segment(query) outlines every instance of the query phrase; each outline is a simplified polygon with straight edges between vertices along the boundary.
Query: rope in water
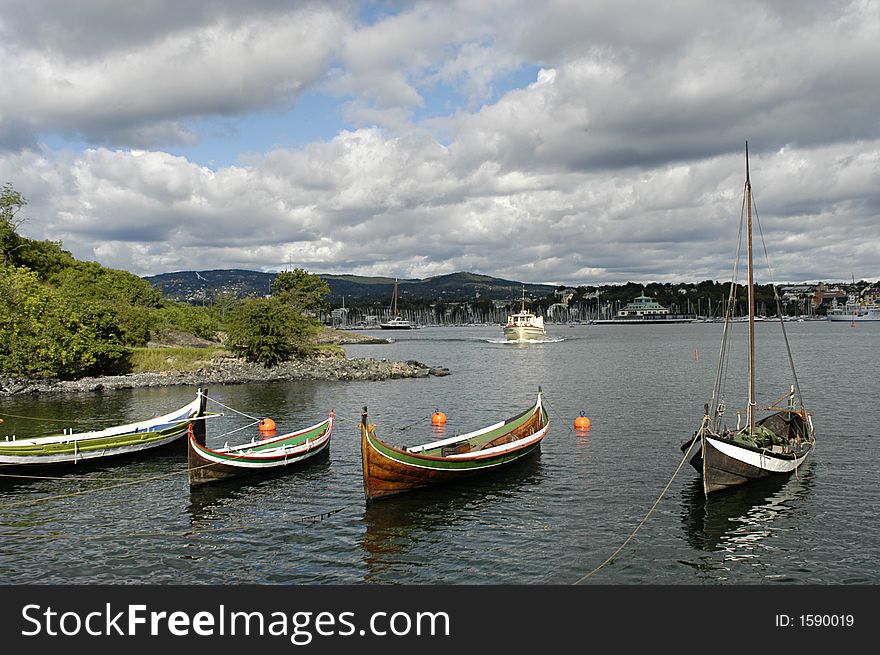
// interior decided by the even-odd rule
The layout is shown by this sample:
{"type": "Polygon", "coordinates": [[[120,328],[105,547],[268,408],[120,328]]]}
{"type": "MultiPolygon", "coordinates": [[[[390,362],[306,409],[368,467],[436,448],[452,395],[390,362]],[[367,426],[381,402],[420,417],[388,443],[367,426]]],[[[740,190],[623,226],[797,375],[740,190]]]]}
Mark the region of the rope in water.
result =
{"type": "MultiPolygon", "coordinates": [[[[117,534],[97,534],[93,535],[71,534],[34,535],[29,533],[27,538],[34,539],[42,539],[40,538],[91,540],[129,538],[170,537],[184,537],[199,534],[209,534],[235,531],[252,527],[259,524],[253,522],[241,523],[230,526],[211,528],[196,528],[179,531],[163,531],[137,532],[117,534]]],[[[317,522],[341,512],[350,506],[346,505],[332,510],[287,520],[288,523],[317,522]]],[[[21,534],[11,533],[0,533],[1,538],[13,538],[22,536],[21,534]]]]}
{"type": "MultiPolygon", "coordinates": [[[[165,479],[213,466],[215,464],[210,463],[195,467],[189,467],[164,474],[133,479],[121,478],[114,478],[123,481],[118,483],[92,489],[88,489],[64,494],[59,494],[4,504],[0,504],[0,510],[44,502],[93,493],[165,479]]],[[[89,481],[100,481],[106,478],[95,477],[43,476],[16,474],[0,474],[0,477],[23,479],[54,480],[89,481]]]]}
{"type": "MultiPolygon", "coordinates": [[[[201,467],[197,467],[193,469],[187,468],[160,475],[150,476],[143,478],[132,479],[114,484],[96,488],[49,496],[45,496],[16,502],[7,503],[0,505],[0,510],[29,505],[55,500],[59,500],[71,497],[115,489],[174,477],[210,465],[204,465],[201,467]]],[[[18,478],[30,478],[35,476],[4,474],[3,477],[18,478]]],[[[101,478],[89,478],[86,480],[99,481],[101,478]]],[[[70,479],[68,478],[45,478],[48,479],[70,479]]],[[[78,481],[84,478],[74,478],[72,479],[78,481]]]]}
{"type": "Polygon", "coordinates": [[[689,457],[691,451],[694,445],[702,435],[708,424],[709,416],[704,416],[703,422],[672,476],[651,507],[632,532],[614,552],[599,565],[576,581],[574,584],[579,585],[612,561],[638,533],[653,513],[663,498],[685,462],[689,457]]]}

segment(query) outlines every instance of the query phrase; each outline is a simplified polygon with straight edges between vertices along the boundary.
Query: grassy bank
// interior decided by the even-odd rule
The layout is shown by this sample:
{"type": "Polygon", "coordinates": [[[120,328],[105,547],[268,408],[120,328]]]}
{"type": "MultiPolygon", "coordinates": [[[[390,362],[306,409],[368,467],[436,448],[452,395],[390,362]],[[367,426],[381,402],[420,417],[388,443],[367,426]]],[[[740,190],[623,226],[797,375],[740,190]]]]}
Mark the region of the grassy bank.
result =
{"type": "Polygon", "coordinates": [[[132,373],[175,371],[196,371],[211,365],[213,361],[226,358],[234,359],[233,354],[221,347],[208,348],[194,347],[167,347],[157,348],[142,347],[131,349],[130,361],[132,373]]]}
{"type": "MultiPolygon", "coordinates": [[[[233,354],[221,346],[208,348],[200,347],[142,347],[130,349],[131,373],[164,372],[178,371],[193,372],[215,365],[218,361],[239,359],[233,354]]],[[[311,346],[304,349],[306,356],[345,357],[344,349],[338,345],[324,344],[311,346]]]]}

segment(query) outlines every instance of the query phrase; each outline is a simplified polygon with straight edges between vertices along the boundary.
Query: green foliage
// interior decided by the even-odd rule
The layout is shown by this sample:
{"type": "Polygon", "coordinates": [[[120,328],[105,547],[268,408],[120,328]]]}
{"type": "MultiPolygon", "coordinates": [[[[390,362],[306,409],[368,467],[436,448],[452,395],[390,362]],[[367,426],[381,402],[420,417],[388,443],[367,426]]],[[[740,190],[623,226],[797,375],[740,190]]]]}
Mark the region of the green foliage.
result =
{"type": "Polygon", "coordinates": [[[19,266],[23,266],[36,272],[42,279],[46,279],[61,272],[65,268],[74,264],[75,260],[69,252],[63,250],[60,242],[47,241],[39,241],[27,239],[20,239],[19,246],[10,259],[10,263],[19,266]]]}
{"type": "Polygon", "coordinates": [[[0,191],[0,253],[2,253],[2,264],[12,261],[13,254],[20,248],[22,238],[15,232],[21,220],[16,216],[27,202],[19,192],[15,191],[10,183],[5,183],[0,191]]]}
{"type": "Polygon", "coordinates": [[[148,282],[129,272],[104,267],[95,262],[75,261],[52,277],[51,281],[71,297],[88,298],[101,297],[113,303],[124,303],[147,308],[159,308],[161,301],[161,292],[153,288],[148,282]]]}
{"type": "Polygon", "coordinates": [[[313,320],[303,316],[281,298],[274,296],[270,298],[255,298],[243,300],[230,314],[227,325],[228,335],[227,345],[233,352],[249,361],[271,366],[287,360],[296,354],[304,352],[307,343],[317,332],[318,324],[313,320]]]}
{"type": "Polygon", "coordinates": [[[331,292],[329,285],[317,275],[309,274],[305,270],[297,268],[292,271],[279,272],[271,286],[273,296],[282,300],[296,310],[302,312],[317,312],[330,308],[325,299],[331,292]]]}
{"type": "Polygon", "coordinates": [[[218,312],[176,303],[162,303],[161,293],[144,280],[126,271],[110,269],[95,262],[79,262],[57,242],[32,240],[20,236],[16,231],[21,222],[20,213],[28,201],[7,182],[0,191],[0,319],[0,374],[30,377],[70,377],[123,370],[128,366],[126,345],[145,345],[156,328],[170,327],[208,339],[214,338],[221,326],[218,312]]]}
{"type": "Polygon", "coordinates": [[[61,242],[31,240],[18,235],[16,230],[23,221],[18,215],[27,202],[21,194],[13,189],[7,182],[0,191],[0,250],[2,250],[2,263],[24,266],[38,273],[41,278],[45,279],[50,275],[58,272],[75,262],[70,253],[62,250],[61,242]]]}
{"type": "Polygon", "coordinates": [[[158,328],[169,327],[179,329],[201,338],[211,340],[215,339],[216,335],[222,328],[220,316],[221,312],[214,308],[195,306],[173,301],[162,301],[161,306],[153,313],[158,328]]]}
{"type": "Polygon", "coordinates": [[[37,274],[24,268],[4,266],[0,270],[0,374],[33,377],[74,377],[102,372],[123,370],[126,366],[126,351],[119,336],[120,330],[114,312],[94,302],[73,302],[41,282],[37,274]]]}
{"type": "Polygon", "coordinates": [[[103,307],[115,315],[119,326],[119,335],[124,343],[133,345],[146,343],[149,339],[151,330],[155,328],[157,319],[152,310],[159,307],[161,300],[161,293],[155,290],[145,281],[129,272],[106,268],[95,262],[83,262],[74,260],[70,264],[49,278],[62,296],[72,303],[94,303],[103,307]]]}

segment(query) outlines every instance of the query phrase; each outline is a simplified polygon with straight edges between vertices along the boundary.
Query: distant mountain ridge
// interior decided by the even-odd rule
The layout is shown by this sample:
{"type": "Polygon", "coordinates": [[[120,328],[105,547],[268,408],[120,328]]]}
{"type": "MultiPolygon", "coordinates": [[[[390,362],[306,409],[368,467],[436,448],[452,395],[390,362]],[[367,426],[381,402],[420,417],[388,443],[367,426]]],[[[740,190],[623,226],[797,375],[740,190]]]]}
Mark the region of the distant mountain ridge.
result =
{"type": "MultiPolygon", "coordinates": [[[[530,284],[466,272],[460,272],[421,279],[399,279],[399,301],[405,303],[456,302],[477,300],[509,300],[521,296],[524,285],[527,295],[544,297],[557,287],[550,285],[530,284]]],[[[212,303],[221,293],[237,297],[270,295],[272,282],[277,274],[239,269],[214,269],[197,271],[182,271],[143,277],[155,288],[161,288],[164,298],[196,304],[212,303]]],[[[330,285],[331,293],[327,300],[333,306],[341,306],[344,297],[346,306],[391,303],[395,278],[347,275],[317,274],[330,285]]]]}

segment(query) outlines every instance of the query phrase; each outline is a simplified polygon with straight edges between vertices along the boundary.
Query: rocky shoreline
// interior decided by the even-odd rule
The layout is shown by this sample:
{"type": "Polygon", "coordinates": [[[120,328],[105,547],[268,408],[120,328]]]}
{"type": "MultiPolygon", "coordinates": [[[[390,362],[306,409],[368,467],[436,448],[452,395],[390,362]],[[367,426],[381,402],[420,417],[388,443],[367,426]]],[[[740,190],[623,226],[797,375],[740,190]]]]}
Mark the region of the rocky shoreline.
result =
{"type": "Polygon", "coordinates": [[[141,372],[123,375],[94,377],[75,380],[34,380],[10,378],[0,378],[0,396],[18,394],[41,393],[95,392],[107,390],[183,385],[198,386],[255,382],[303,380],[372,380],[377,381],[402,378],[418,378],[449,375],[448,368],[432,367],[416,361],[397,362],[384,359],[331,357],[314,357],[306,359],[291,361],[268,368],[236,359],[225,358],[214,360],[209,365],[194,371],[141,372]]]}

